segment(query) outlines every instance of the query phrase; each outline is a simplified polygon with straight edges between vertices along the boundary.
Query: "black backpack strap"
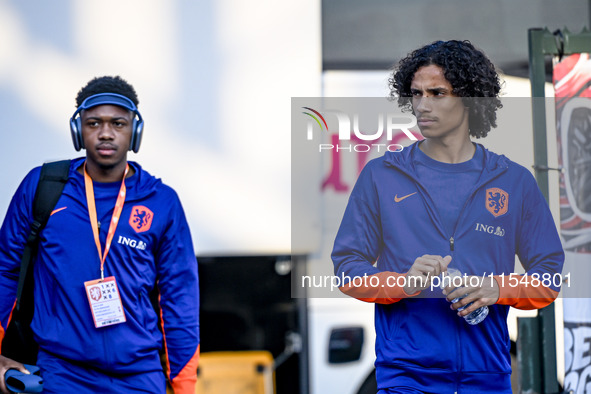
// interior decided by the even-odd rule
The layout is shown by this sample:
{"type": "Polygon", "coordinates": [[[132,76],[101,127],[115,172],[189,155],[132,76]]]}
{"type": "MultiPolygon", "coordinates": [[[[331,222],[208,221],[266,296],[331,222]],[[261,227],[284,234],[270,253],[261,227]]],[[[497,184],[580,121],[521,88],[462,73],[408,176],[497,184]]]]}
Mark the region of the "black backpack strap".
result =
{"type": "Polygon", "coordinates": [[[40,231],[44,228],[63,191],[68,179],[70,164],[70,160],[65,160],[49,163],[45,163],[42,167],[39,180],[35,194],[33,204],[33,221],[31,225],[31,229],[22,255],[21,262],[19,280],[17,291],[17,301],[15,309],[21,321],[31,322],[33,312],[32,291],[33,285],[32,266],[31,261],[38,243],[40,231]]]}
{"type": "Polygon", "coordinates": [[[12,318],[6,330],[2,345],[2,355],[26,364],[36,364],[38,349],[30,325],[34,312],[34,304],[33,289],[34,285],[33,270],[33,259],[37,249],[40,231],[44,228],[68,180],[70,160],[44,164],[41,171],[33,202],[33,220],[30,231],[26,241],[21,259],[21,263],[17,294],[17,301],[12,314],[12,318]]]}

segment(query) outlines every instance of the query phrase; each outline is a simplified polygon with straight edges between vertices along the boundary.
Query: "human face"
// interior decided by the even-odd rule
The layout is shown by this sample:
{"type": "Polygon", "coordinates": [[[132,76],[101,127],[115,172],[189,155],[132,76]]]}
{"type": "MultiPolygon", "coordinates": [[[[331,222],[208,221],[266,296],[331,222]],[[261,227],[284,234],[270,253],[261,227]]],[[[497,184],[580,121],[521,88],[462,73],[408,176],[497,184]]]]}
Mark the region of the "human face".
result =
{"type": "Polygon", "coordinates": [[[87,166],[90,170],[101,172],[123,172],[127,162],[127,152],[129,149],[132,132],[133,116],[132,112],[124,108],[113,105],[101,105],[82,111],[81,117],[82,123],[82,136],[86,150],[87,166]]]}
{"type": "Polygon", "coordinates": [[[464,105],[461,98],[452,93],[453,89],[449,81],[445,78],[443,69],[436,65],[430,65],[419,68],[415,73],[411,83],[412,103],[413,110],[416,117],[418,126],[425,138],[446,140],[453,136],[464,139],[469,138],[468,110],[464,105]]]}

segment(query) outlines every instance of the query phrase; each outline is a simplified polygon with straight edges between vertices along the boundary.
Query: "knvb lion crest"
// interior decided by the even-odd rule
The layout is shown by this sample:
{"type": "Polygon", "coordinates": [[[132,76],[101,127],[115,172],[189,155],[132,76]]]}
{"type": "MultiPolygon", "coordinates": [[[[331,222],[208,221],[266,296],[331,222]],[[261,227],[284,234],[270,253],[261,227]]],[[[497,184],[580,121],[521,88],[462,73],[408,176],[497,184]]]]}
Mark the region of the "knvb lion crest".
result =
{"type": "Polygon", "coordinates": [[[499,188],[490,188],[486,190],[486,208],[493,216],[497,217],[503,215],[508,212],[509,194],[503,190],[499,188]]]}
{"type": "Polygon", "coordinates": [[[91,288],[90,287],[89,294],[90,292],[90,297],[95,301],[100,301],[101,297],[101,291],[100,287],[96,286],[95,286],[91,288]]]}
{"type": "Polygon", "coordinates": [[[154,215],[151,210],[144,206],[133,206],[129,221],[130,226],[138,233],[144,232],[149,230],[151,226],[154,215]]]}

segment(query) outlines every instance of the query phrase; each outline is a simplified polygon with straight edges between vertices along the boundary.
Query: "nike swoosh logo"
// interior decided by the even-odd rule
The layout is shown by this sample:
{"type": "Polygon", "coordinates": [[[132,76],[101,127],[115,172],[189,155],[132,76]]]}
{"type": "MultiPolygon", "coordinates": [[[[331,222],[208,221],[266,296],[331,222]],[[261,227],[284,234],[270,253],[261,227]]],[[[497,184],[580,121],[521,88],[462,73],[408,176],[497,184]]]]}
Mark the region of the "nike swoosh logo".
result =
{"type": "Polygon", "coordinates": [[[63,210],[67,209],[67,207],[64,207],[56,209],[51,212],[50,216],[54,214],[63,210]]]}
{"type": "Polygon", "coordinates": [[[394,199],[396,203],[397,203],[417,193],[418,192],[415,192],[401,197],[399,198],[396,194],[394,199]]]}

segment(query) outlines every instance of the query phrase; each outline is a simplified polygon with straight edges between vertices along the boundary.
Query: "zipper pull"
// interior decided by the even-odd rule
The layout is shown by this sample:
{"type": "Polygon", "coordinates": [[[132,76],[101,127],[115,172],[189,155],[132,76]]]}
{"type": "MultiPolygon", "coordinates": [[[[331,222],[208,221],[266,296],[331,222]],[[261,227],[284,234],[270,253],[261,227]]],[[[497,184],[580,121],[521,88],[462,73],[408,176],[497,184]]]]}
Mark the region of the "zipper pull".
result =
{"type": "Polygon", "coordinates": [[[450,250],[453,251],[454,251],[454,239],[452,236],[449,241],[450,245],[450,250]]]}

